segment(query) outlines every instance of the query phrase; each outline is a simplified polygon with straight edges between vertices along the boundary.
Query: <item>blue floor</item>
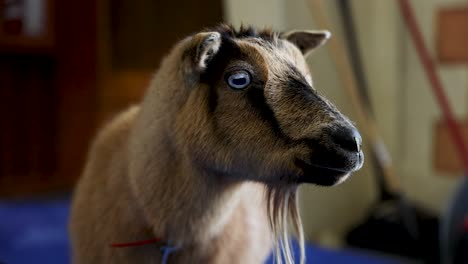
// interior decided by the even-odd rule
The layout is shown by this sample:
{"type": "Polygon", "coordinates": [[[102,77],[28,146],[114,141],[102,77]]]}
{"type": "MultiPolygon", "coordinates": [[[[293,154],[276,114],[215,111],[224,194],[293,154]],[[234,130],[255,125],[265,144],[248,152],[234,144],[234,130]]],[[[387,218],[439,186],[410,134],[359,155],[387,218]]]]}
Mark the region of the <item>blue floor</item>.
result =
{"type": "MultiPolygon", "coordinates": [[[[69,263],[69,248],[67,230],[67,221],[69,210],[69,198],[49,198],[49,199],[14,201],[0,201],[0,264],[26,264],[35,263],[64,264],[69,263]]],[[[372,254],[349,250],[332,250],[310,245],[307,246],[307,263],[325,263],[329,264],[340,263],[378,264],[388,264],[401,263],[395,259],[386,258],[372,254]]],[[[274,263],[270,259],[268,263],[274,263]]]]}

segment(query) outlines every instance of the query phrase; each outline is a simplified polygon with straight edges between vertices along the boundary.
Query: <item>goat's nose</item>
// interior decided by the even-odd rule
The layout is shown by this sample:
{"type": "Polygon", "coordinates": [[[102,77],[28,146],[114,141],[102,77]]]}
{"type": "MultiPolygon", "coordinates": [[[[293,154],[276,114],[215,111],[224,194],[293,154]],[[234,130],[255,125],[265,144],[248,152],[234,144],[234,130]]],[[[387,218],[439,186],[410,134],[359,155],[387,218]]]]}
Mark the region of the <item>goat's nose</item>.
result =
{"type": "Polygon", "coordinates": [[[342,127],[334,131],[331,136],[335,144],[339,145],[342,149],[353,152],[359,152],[361,151],[362,143],[362,139],[359,133],[356,128],[349,126],[351,127],[342,127]]]}

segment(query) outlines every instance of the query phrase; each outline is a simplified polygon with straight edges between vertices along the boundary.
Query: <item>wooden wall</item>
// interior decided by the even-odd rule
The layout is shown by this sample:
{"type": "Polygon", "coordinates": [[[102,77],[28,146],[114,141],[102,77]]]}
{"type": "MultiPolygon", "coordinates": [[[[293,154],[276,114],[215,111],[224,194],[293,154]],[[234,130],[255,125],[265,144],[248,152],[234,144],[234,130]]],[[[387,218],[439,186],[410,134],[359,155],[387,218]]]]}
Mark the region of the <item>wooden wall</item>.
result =
{"type": "Polygon", "coordinates": [[[137,103],[143,94],[152,74],[158,66],[162,57],[177,40],[204,27],[214,25],[222,21],[222,8],[220,0],[183,1],[121,0],[62,0],[58,1],[48,0],[52,4],[49,8],[51,34],[39,42],[25,40],[8,42],[0,33],[0,197],[29,195],[70,190],[81,173],[90,142],[98,127],[116,113],[132,103],[137,103]]]}
{"type": "Polygon", "coordinates": [[[55,144],[56,130],[56,124],[55,120],[57,111],[56,96],[56,90],[54,84],[55,62],[47,56],[2,55],[0,59],[0,143],[1,147],[0,172],[0,191],[6,191],[11,188],[11,180],[20,184],[32,180],[46,180],[55,172],[56,164],[54,157],[57,149],[55,144]],[[9,180],[9,184],[3,182],[9,180]]]}
{"type": "Polygon", "coordinates": [[[49,8],[50,25],[47,30],[53,33],[47,35],[47,45],[34,39],[23,38],[17,41],[11,36],[12,41],[0,40],[0,44],[8,43],[0,47],[0,103],[1,107],[0,132],[1,151],[0,168],[0,196],[14,196],[70,189],[79,174],[90,138],[95,129],[94,117],[97,110],[96,99],[96,3],[92,0],[66,0],[53,2],[49,1],[53,7],[49,8]]]}

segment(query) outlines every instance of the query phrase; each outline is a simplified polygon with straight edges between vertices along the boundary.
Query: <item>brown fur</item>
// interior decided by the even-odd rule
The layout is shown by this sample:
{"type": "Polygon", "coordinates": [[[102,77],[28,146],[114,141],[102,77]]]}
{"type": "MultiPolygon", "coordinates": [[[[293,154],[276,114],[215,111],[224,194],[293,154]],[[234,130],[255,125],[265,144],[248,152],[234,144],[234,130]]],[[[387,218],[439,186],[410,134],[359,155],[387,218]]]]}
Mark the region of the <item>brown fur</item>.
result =
{"type": "MultiPolygon", "coordinates": [[[[331,128],[352,127],[351,123],[311,88],[312,82],[303,55],[324,42],[328,35],[320,32],[289,35],[244,28],[236,32],[230,27],[223,26],[188,37],[177,44],[162,63],[141,105],[132,107],[118,116],[99,133],[92,147],[85,170],[76,190],[72,206],[71,229],[74,263],[161,263],[161,253],[156,245],[122,248],[110,248],[110,243],[141,241],[159,236],[181,249],[170,255],[169,263],[263,263],[277,239],[288,263],[292,262],[287,235],[288,215],[293,221],[293,225],[303,245],[303,235],[297,203],[297,186],[305,177],[307,181],[322,184],[320,176],[309,173],[309,158],[313,149],[310,140],[334,150],[338,160],[343,160],[339,174],[332,182],[339,182],[362,165],[362,158],[343,154],[327,135],[331,128]],[[253,80],[251,85],[242,92],[229,88],[224,77],[239,69],[250,72],[253,80]],[[296,164],[298,159],[307,161],[305,166],[296,164]],[[310,38],[305,43],[302,34],[310,38]]],[[[323,184],[330,185],[326,178],[323,184]]]]}

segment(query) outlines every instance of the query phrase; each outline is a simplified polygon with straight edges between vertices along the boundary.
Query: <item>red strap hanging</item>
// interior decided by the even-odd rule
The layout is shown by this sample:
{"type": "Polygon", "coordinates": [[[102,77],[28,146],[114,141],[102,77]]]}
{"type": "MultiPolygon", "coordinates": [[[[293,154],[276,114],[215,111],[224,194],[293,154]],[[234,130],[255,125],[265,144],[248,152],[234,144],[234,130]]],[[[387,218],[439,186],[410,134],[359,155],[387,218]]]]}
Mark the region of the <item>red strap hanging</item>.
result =
{"type": "Polygon", "coordinates": [[[408,0],[399,0],[399,6],[417,51],[420,60],[423,66],[427,76],[431,84],[432,89],[438,103],[442,111],[443,116],[447,123],[451,136],[459,155],[466,175],[468,175],[468,152],[460,128],[457,123],[438,75],[437,75],[434,64],[430,57],[428,49],[425,44],[420,30],[418,27],[413,10],[408,0]]]}

